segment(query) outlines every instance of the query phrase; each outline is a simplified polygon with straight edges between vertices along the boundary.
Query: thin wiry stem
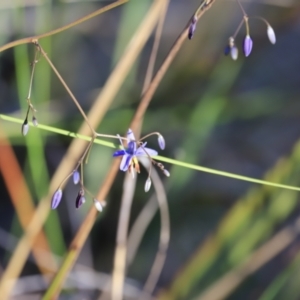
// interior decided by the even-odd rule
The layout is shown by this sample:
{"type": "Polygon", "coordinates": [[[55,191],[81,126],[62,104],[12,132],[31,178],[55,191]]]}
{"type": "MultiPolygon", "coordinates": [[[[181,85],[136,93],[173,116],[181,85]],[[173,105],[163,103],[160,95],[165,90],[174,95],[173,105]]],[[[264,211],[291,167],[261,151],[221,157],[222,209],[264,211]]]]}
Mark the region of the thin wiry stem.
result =
{"type": "Polygon", "coordinates": [[[88,20],[107,11],[112,9],[129,1],[130,0],[119,0],[102,8],[88,15],[66,25],[54,30],[52,30],[46,33],[34,36],[21,39],[8,43],[0,47],[0,52],[19,45],[32,43],[33,41],[37,40],[60,33],[71,28],[88,20]]]}
{"type": "Polygon", "coordinates": [[[52,62],[47,55],[47,54],[38,42],[39,41],[35,40],[33,42],[40,50],[43,56],[46,60],[58,78],[59,79],[66,90],[77,107],[80,112],[82,116],[85,120],[94,136],[96,135],[96,133],[94,129],[90,123],[87,116],[86,115],[78,101],[66,83],[52,62]]]}
{"type": "MultiPolygon", "coordinates": [[[[168,247],[170,238],[170,219],[167,198],[165,190],[161,180],[158,175],[157,171],[154,169],[152,172],[151,176],[156,193],[157,197],[158,204],[160,212],[161,222],[161,227],[159,244],[157,253],[149,275],[147,279],[142,293],[138,299],[146,299],[150,297],[156,285],[162,270],[166,257],[168,247]]],[[[149,167],[146,165],[150,162],[147,160],[142,161],[145,167],[149,167]]]]}

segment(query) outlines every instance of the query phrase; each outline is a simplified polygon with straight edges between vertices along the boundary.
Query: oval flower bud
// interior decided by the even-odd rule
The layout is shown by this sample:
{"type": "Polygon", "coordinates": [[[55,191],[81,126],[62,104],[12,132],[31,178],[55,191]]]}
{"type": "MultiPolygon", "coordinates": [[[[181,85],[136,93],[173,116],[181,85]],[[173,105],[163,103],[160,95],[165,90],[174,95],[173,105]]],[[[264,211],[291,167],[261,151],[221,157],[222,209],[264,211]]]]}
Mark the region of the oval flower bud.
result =
{"type": "Polygon", "coordinates": [[[188,33],[188,38],[191,40],[193,37],[196,29],[196,25],[197,21],[195,17],[194,16],[189,26],[188,33]]]}
{"type": "Polygon", "coordinates": [[[148,177],[145,183],[144,189],[146,193],[147,192],[150,190],[151,184],[152,183],[150,177],[148,177]]]}
{"type": "Polygon", "coordinates": [[[53,194],[51,202],[51,207],[53,210],[57,208],[60,203],[60,202],[62,198],[62,191],[63,190],[59,189],[53,194]]]}
{"type": "Polygon", "coordinates": [[[274,44],[276,43],[276,37],[275,33],[273,29],[270,25],[268,25],[267,32],[268,37],[271,43],[274,44]]]}
{"type": "Polygon", "coordinates": [[[100,212],[102,212],[103,208],[103,207],[100,202],[96,199],[94,198],[93,200],[95,208],[100,212]]]}
{"type": "Polygon", "coordinates": [[[159,146],[163,151],[165,148],[165,140],[161,134],[159,134],[158,137],[158,142],[159,146]]]}
{"type": "Polygon", "coordinates": [[[234,45],[231,49],[230,53],[233,60],[237,60],[238,56],[238,48],[235,46],[234,45]]]}
{"type": "Polygon", "coordinates": [[[29,125],[27,119],[27,117],[24,121],[24,123],[22,125],[21,132],[22,130],[22,135],[25,136],[26,136],[29,130],[29,125]]]}
{"type": "Polygon", "coordinates": [[[247,58],[249,56],[252,50],[253,44],[253,42],[250,36],[247,34],[244,40],[243,45],[244,54],[247,58]]]}
{"type": "Polygon", "coordinates": [[[32,122],[35,127],[38,126],[38,122],[36,117],[34,115],[32,118],[32,122]]]}
{"type": "Polygon", "coordinates": [[[165,168],[163,171],[163,172],[165,176],[169,177],[170,175],[169,170],[168,172],[165,168]]]}
{"type": "Polygon", "coordinates": [[[85,203],[84,191],[82,190],[80,190],[77,196],[75,203],[75,205],[77,209],[84,203],[85,203]]]}
{"type": "Polygon", "coordinates": [[[78,171],[77,170],[73,172],[73,182],[76,186],[79,182],[80,180],[80,175],[78,171]]]}

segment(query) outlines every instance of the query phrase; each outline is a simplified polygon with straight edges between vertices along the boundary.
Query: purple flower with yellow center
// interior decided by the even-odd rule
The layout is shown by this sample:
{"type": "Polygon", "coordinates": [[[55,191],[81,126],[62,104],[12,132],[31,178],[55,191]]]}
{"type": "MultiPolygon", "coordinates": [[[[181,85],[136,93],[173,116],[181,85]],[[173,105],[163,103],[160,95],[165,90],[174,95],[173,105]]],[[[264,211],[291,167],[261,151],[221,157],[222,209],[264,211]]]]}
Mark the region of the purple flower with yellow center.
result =
{"type": "Polygon", "coordinates": [[[140,169],[138,161],[138,157],[144,156],[154,156],[158,154],[157,151],[149,148],[145,147],[147,143],[146,142],[140,145],[138,145],[137,140],[136,142],[135,137],[131,129],[130,128],[127,132],[127,149],[124,145],[122,140],[120,137],[120,142],[122,146],[123,150],[118,150],[114,152],[113,157],[116,157],[123,156],[120,165],[120,170],[125,172],[128,170],[132,172],[134,168],[138,174],[139,172],[140,174],[140,169]]]}

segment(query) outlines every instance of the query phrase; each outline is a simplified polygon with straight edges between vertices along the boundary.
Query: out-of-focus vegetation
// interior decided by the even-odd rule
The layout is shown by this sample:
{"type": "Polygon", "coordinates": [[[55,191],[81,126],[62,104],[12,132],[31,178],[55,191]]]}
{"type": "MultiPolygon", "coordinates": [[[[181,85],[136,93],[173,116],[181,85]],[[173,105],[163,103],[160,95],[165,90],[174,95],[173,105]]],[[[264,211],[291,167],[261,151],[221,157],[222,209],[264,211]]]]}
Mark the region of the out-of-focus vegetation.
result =
{"type": "MultiPolygon", "coordinates": [[[[300,6],[298,1],[279,1],[271,0],[242,2],[249,16],[260,16],[268,20],[277,35],[277,42],[273,47],[267,37],[265,23],[250,17],[250,32],[254,43],[251,55],[244,59],[241,49],[245,31],[243,27],[235,40],[241,54],[236,62],[225,56],[222,51],[242,19],[241,7],[234,1],[217,1],[199,21],[194,38],[186,41],[162,81],[144,117],[142,133],[161,131],[166,141],[166,148],[160,155],[207,167],[294,186],[300,186],[300,121],[300,74],[300,6]]],[[[156,299],[299,299],[299,193],[282,189],[269,187],[167,165],[171,178],[163,178],[170,210],[171,236],[166,261],[154,293],[156,299]]],[[[39,41],[79,101],[85,112],[88,112],[152,4],[152,0],[130,0],[129,2],[57,35],[39,41]]],[[[24,232],[22,225],[35,208],[23,203],[23,197],[37,205],[48,192],[50,180],[73,139],[31,127],[27,137],[20,134],[20,125],[0,120],[1,149],[0,256],[0,269],[3,274],[19,240],[24,232]]],[[[107,206],[98,217],[62,292],[60,299],[97,299],[113,269],[113,260],[124,174],[119,172],[106,200],[107,206]]],[[[75,209],[75,201],[78,190],[71,182],[66,185],[62,202],[57,210],[51,212],[13,290],[14,299],[25,299],[26,294],[39,298],[47,288],[35,255],[36,249],[50,249],[58,263],[65,254],[74,236],[92,204],[90,200],[79,210],[75,209]]],[[[0,5],[0,43],[45,32],[63,25],[108,4],[107,1],[41,1],[3,1],[0,5]]],[[[76,132],[84,120],[45,60],[41,57],[36,67],[32,98],[40,123],[76,132]]],[[[23,45],[0,53],[0,113],[24,118],[27,107],[26,99],[30,80],[30,65],[34,52],[34,45],[23,45]]],[[[124,134],[138,105],[154,37],[152,35],[97,129],[98,133],[124,134]]],[[[136,299],[149,273],[156,252],[161,222],[157,213],[144,235],[141,245],[126,274],[125,299],[136,299]]],[[[156,71],[199,4],[197,0],[170,0],[155,66],[156,71]]],[[[94,194],[99,189],[113,160],[112,149],[95,144],[84,172],[85,184],[94,194]]],[[[130,221],[130,227],[154,191],[145,194],[143,187],[148,173],[143,169],[137,180],[130,221]]],[[[148,138],[148,147],[157,148],[155,139],[148,138]]],[[[48,268],[56,264],[50,260],[48,268]]]]}

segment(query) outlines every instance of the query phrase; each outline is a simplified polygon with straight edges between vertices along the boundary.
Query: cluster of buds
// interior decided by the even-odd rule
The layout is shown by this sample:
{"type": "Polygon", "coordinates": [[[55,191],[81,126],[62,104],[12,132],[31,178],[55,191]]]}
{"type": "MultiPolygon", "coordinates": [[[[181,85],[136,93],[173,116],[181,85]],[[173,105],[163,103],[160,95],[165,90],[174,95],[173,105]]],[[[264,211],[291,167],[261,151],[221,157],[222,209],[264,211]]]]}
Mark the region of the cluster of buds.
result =
{"type": "Polygon", "coordinates": [[[116,157],[123,156],[120,165],[120,170],[125,172],[130,171],[133,177],[135,172],[140,173],[140,169],[138,159],[140,157],[148,157],[151,162],[147,180],[146,180],[144,188],[145,192],[149,191],[152,183],[151,180],[151,166],[155,165],[162,171],[165,176],[169,177],[170,173],[164,168],[163,164],[157,162],[151,157],[158,155],[157,151],[146,147],[146,141],[144,144],[143,140],[148,137],[153,135],[157,135],[158,139],[157,138],[160,149],[165,150],[165,141],[163,137],[160,133],[156,132],[147,135],[137,141],[131,129],[127,130],[127,137],[123,138],[127,144],[125,148],[122,138],[118,136],[121,144],[122,150],[118,150],[114,152],[113,156],[116,157]]]}
{"type": "Polygon", "coordinates": [[[27,99],[28,105],[28,107],[25,119],[23,123],[21,128],[21,132],[23,136],[26,136],[29,130],[28,118],[30,110],[32,113],[32,122],[34,126],[38,126],[38,122],[36,117],[35,114],[36,110],[33,106],[29,100],[30,99],[27,99]]]}
{"type": "MultiPolygon", "coordinates": [[[[224,52],[225,56],[230,54],[233,60],[237,60],[238,56],[238,49],[235,44],[235,38],[243,23],[245,23],[246,27],[246,34],[243,41],[243,52],[245,56],[246,57],[247,57],[251,54],[253,46],[253,41],[250,35],[249,30],[249,22],[248,24],[249,17],[245,15],[244,15],[243,19],[236,31],[234,35],[229,38],[228,45],[225,47],[224,52]]],[[[267,28],[267,35],[271,43],[274,44],[276,43],[276,36],[274,31],[270,24],[264,19],[259,17],[254,17],[261,20],[266,24],[267,28]]]]}
{"type": "MultiPolygon", "coordinates": [[[[165,169],[164,165],[155,161],[152,157],[158,154],[156,150],[146,147],[147,142],[143,142],[144,139],[150,136],[156,135],[160,149],[165,149],[165,140],[159,132],[154,132],[147,135],[137,141],[131,129],[127,130],[127,137],[123,138],[118,135],[116,136],[105,136],[110,137],[118,138],[120,141],[122,149],[114,152],[113,157],[122,157],[120,165],[120,170],[125,172],[128,171],[134,176],[135,172],[140,173],[140,168],[138,159],[144,157],[148,158],[151,162],[147,180],[146,180],[144,188],[145,192],[149,191],[152,185],[151,178],[151,169],[152,165],[157,166],[165,176],[169,177],[170,175],[169,171],[165,169]],[[124,139],[126,148],[123,143],[124,139]]],[[[92,140],[77,165],[76,168],[63,180],[59,187],[52,196],[51,207],[52,209],[56,209],[60,203],[63,195],[62,187],[67,180],[72,177],[74,185],[81,185],[75,201],[75,206],[77,209],[83,205],[86,201],[85,194],[89,194],[92,198],[96,209],[100,212],[102,211],[106,201],[98,201],[85,187],[83,183],[83,166],[82,164],[84,159],[88,153],[92,144],[92,140]],[[81,166],[81,175],[78,170],[79,166],[81,166]]]]}
{"type": "Polygon", "coordinates": [[[52,197],[51,206],[52,209],[56,209],[60,203],[63,195],[62,189],[61,187],[65,182],[68,179],[72,176],[74,185],[76,185],[80,182],[80,188],[75,201],[75,206],[77,209],[79,208],[86,202],[85,193],[86,192],[91,195],[95,208],[100,212],[102,212],[103,208],[106,205],[105,201],[99,201],[94,197],[91,194],[88,190],[84,187],[83,182],[80,177],[80,173],[76,170],[75,170],[65,178],[58,189],[55,192],[52,197]]]}

